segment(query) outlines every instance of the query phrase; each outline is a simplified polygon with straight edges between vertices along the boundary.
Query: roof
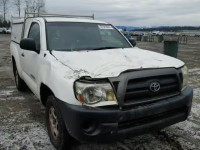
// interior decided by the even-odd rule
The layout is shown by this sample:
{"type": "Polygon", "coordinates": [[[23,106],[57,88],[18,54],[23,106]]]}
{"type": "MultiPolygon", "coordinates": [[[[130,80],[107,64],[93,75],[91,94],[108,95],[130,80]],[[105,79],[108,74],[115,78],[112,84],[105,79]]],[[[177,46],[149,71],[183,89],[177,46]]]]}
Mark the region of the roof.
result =
{"type": "Polygon", "coordinates": [[[99,23],[108,24],[105,22],[96,20],[88,19],[76,18],[72,18],[58,17],[42,17],[48,22],[77,22],[92,23],[99,23]]]}

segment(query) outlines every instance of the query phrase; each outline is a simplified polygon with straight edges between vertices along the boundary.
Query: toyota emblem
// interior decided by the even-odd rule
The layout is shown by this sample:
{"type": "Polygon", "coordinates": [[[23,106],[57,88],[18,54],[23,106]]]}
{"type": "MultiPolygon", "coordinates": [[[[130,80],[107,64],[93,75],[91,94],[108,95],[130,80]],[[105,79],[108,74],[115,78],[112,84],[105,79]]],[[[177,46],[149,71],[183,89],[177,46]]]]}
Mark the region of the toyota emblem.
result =
{"type": "Polygon", "coordinates": [[[150,91],[155,93],[159,91],[161,87],[160,84],[161,83],[156,82],[152,82],[150,85],[150,91]]]}

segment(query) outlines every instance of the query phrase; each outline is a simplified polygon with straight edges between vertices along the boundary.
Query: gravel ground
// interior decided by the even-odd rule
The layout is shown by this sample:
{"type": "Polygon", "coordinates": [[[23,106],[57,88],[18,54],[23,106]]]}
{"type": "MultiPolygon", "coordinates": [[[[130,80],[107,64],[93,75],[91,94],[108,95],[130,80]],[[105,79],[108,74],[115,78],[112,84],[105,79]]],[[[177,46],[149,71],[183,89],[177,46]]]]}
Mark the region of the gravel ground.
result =
{"type": "MultiPolygon", "coordinates": [[[[18,150],[16,149],[25,150],[38,150],[43,149],[50,150],[54,150],[49,140],[45,126],[44,109],[40,103],[30,91],[23,93],[17,91],[14,83],[11,66],[10,53],[9,51],[10,35],[0,35],[0,150],[18,150]]],[[[190,69],[190,79],[189,84],[194,87],[194,100],[191,115],[187,121],[171,126],[161,131],[128,139],[114,143],[106,144],[92,144],[86,143],[82,144],[78,144],[72,149],[77,150],[141,150],[139,149],[149,150],[153,149],[157,150],[161,149],[166,150],[177,150],[200,149],[200,78],[200,38],[189,38],[189,44],[185,45],[180,45],[179,50],[179,58],[187,63],[190,69]]],[[[138,47],[149,49],[153,51],[162,52],[163,47],[163,43],[156,43],[158,42],[149,43],[139,42],[138,47]]]]}

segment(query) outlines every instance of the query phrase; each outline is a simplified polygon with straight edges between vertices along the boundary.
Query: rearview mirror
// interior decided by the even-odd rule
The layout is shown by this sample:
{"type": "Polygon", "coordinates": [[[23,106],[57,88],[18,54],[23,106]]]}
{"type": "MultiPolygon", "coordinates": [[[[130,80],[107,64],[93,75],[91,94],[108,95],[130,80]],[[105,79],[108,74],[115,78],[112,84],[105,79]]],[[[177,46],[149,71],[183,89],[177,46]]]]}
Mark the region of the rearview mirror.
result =
{"type": "Polygon", "coordinates": [[[131,38],[130,40],[129,38],[129,41],[132,45],[134,48],[136,46],[136,42],[135,39],[131,38]]]}
{"type": "Polygon", "coordinates": [[[33,39],[29,38],[25,38],[27,39],[22,39],[20,42],[20,48],[26,50],[33,51],[37,53],[39,53],[39,50],[36,49],[36,43],[33,39]]]}

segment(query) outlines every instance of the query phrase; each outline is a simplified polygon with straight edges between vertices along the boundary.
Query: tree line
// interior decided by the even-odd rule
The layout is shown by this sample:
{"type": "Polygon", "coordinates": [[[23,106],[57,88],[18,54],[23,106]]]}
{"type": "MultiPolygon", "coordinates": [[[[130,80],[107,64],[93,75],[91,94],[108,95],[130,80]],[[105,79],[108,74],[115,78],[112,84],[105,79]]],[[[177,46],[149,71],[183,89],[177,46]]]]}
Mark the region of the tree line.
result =
{"type": "Polygon", "coordinates": [[[45,0],[0,0],[0,27],[9,27],[10,25],[10,13],[11,15],[13,11],[15,17],[20,17],[24,16],[24,12],[35,12],[33,13],[45,12],[45,0]]]}

